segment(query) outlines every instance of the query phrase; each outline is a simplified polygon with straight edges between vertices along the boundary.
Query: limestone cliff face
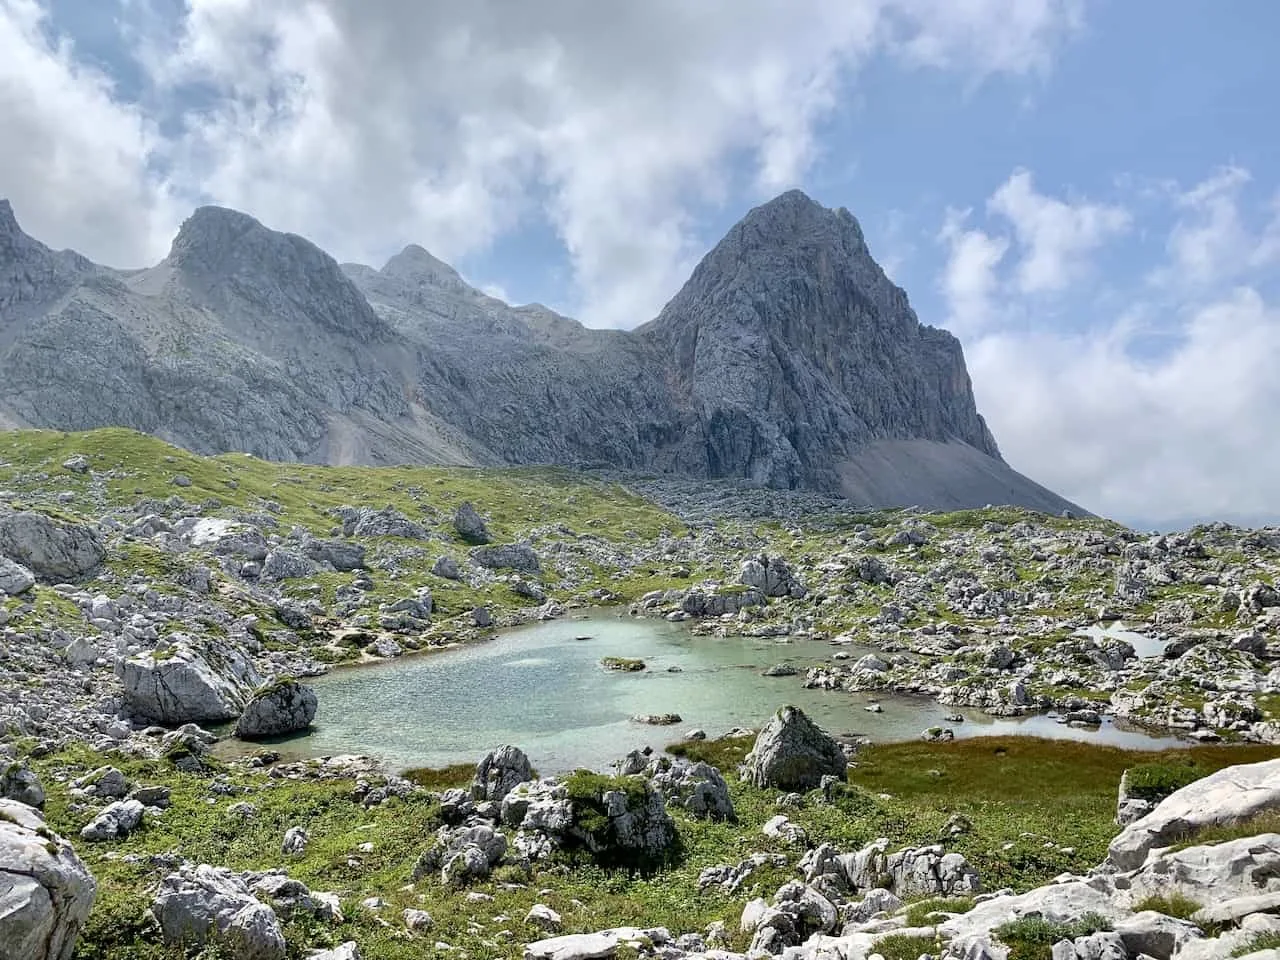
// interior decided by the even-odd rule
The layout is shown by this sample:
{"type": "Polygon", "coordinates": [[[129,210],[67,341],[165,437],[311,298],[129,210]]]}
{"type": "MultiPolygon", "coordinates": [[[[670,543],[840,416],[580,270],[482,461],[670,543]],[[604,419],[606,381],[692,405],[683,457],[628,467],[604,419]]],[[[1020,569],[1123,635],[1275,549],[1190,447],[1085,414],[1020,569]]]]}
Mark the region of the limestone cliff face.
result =
{"type": "Polygon", "coordinates": [[[873,441],[919,439],[966,444],[995,459],[999,452],[975,405],[959,342],[947,332],[920,325],[903,291],[892,283],[872,258],[857,222],[847,210],[829,211],[795,190],[751,211],[699,264],[689,282],[641,334],[672,359],[667,372],[674,393],[693,418],[694,430],[680,461],[689,470],[710,475],[747,477],[775,487],[838,487],[837,466],[859,447],[873,441]]]}
{"type": "Polygon", "coordinates": [[[269,458],[335,462],[562,463],[745,479],[770,486],[843,492],[861,503],[972,506],[995,501],[1059,510],[1071,505],[1008,468],[976,408],[959,343],[949,333],[920,324],[905,297],[872,259],[856,220],[845,210],[829,211],[794,190],[752,211],[709,253],[658,318],[633,332],[590,330],[539,305],[512,307],[480,292],[422,248],[411,245],[381,268],[342,265],[301,237],[272,231],[244,213],[201,207],[184,223],[166,260],[146,271],[120,272],[97,266],[71,252],[54,252],[21,232],[8,204],[0,201],[0,425],[25,424],[72,429],[118,424],[151,432],[201,452],[241,450],[269,458]]]}

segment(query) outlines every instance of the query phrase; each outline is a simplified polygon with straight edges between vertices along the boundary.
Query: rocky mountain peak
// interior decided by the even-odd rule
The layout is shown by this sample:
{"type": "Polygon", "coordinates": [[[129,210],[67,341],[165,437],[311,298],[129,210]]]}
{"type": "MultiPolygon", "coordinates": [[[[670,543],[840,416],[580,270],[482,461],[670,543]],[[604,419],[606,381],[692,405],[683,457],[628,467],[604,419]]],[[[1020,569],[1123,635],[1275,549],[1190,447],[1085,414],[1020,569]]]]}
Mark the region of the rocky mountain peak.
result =
{"type": "Polygon", "coordinates": [[[180,269],[191,265],[206,272],[228,263],[235,255],[237,246],[252,238],[260,244],[265,235],[272,233],[253,217],[235,210],[216,206],[203,206],[196,209],[182,224],[172,244],[167,264],[180,269]]]}
{"type": "Polygon", "coordinates": [[[95,269],[88,260],[71,251],[55,252],[25,233],[20,226],[10,201],[0,198],[0,309],[15,316],[20,312],[27,312],[62,295],[77,278],[95,269]]]}
{"type": "Polygon", "coordinates": [[[231,320],[243,315],[245,328],[259,325],[249,314],[259,312],[271,318],[282,334],[315,325],[363,341],[388,339],[391,330],[377,315],[334,259],[318,247],[298,235],[271,230],[246,213],[215,206],[199,207],[181,226],[165,264],[179,273],[184,286],[202,300],[231,320]]]}
{"type": "Polygon", "coordinates": [[[443,287],[449,289],[455,289],[468,286],[458,272],[451,266],[435,257],[424,248],[416,244],[410,244],[399,253],[389,259],[380,272],[383,276],[405,282],[443,287]]]}
{"type": "Polygon", "coordinates": [[[21,232],[20,228],[18,224],[10,201],[6,198],[0,198],[0,236],[10,235],[21,232]]]}

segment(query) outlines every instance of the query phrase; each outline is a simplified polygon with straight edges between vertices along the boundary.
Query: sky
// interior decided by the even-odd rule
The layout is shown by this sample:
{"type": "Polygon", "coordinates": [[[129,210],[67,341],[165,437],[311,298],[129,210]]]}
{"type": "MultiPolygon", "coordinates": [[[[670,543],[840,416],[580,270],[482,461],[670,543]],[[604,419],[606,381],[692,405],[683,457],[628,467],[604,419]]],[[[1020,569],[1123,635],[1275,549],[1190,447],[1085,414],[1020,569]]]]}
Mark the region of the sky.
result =
{"type": "Polygon", "coordinates": [[[542,302],[593,326],[629,328],[652,318],[717,239],[750,208],[793,186],[859,217],[872,252],[907,293],[921,320],[961,337],[980,408],[1012,466],[1091,510],[1141,527],[1168,528],[1203,519],[1280,521],[1280,130],[1274,92],[1280,89],[1280,5],[1270,0],[709,0],[626,3],[564,0],[0,0],[0,188],[29,234],[119,268],[149,265],[163,257],[179,224],[197,205],[217,202],[312,239],[341,260],[378,264],[412,241],[457,266],[472,283],[513,303],[542,302]]]}

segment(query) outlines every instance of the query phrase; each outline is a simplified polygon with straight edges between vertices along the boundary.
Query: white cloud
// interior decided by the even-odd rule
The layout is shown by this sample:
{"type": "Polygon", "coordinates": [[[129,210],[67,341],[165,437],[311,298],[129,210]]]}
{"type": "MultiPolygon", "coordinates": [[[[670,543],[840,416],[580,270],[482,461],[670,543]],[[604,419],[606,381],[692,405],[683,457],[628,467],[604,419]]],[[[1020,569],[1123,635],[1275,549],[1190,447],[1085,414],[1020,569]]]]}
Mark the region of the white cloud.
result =
{"type": "Polygon", "coordinates": [[[938,239],[948,246],[948,258],[940,285],[949,308],[948,325],[959,335],[974,333],[991,326],[998,321],[998,308],[993,299],[999,283],[997,270],[1010,245],[1007,239],[992,236],[979,229],[964,229],[972,210],[959,211],[949,208],[938,239]]]}
{"type": "Polygon", "coordinates": [[[1129,213],[1121,207],[1084,201],[1071,203],[1036,192],[1031,172],[1018,169],[988,200],[988,210],[1004,217],[1011,223],[1019,243],[1026,250],[1017,267],[1017,283],[1023,294],[1061,290],[1088,270],[1087,256],[1108,240],[1126,230],[1132,222],[1129,213]]]}
{"type": "Polygon", "coordinates": [[[1154,272],[1169,284],[1112,291],[1104,300],[1069,282],[1085,268],[1083,256],[1130,223],[1127,213],[1082,202],[1067,204],[1034,193],[1030,173],[1018,172],[991,198],[990,212],[1009,218],[1025,254],[1008,278],[998,275],[1000,243],[948,211],[942,236],[952,253],[940,280],[954,313],[962,318],[980,307],[986,323],[961,330],[979,405],[1009,461],[1043,483],[1095,511],[1127,521],[1165,524],[1211,517],[1277,518],[1275,477],[1280,476],[1280,447],[1273,442],[1275,411],[1280,409],[1280,307],[1263,293],[1279,233],[1273,204],[1256,230],[1239,202],[1239,191],[1249,180],[1248,172],[1230,167],[1191,189],[1166,191],[1167,211],[1177,212],[1167,243],[1168,261],[1154,272]],[[1028,323],[1049,314],[1055,322],[1028,323]]]}
{"type": "Polygon", "coordinates": [[[22,50],[39,53],[49,77],[19,58],[0,68],[9,85],[0,104],[0,123],[34,116],[51,152],[74,159],[80,168],[58,178],[37,161],[16,168],[12,151],[0,146],[0,191],[40,196],[32,226],[44,236],[67,236],[96,258],[115,259],[107,235],[127,238],[125,249],[160,255],[183,212],[168,203],[218,202],[246,210],[270,225],[310,236],[342,259],[378,260],[407,241],[422,242],[446,260],[477,252],[530,216],[548,218],[568,252],[577,302],[589,322],[626,326],[648,319],[683,279],[701,247],[691,212],[741,189],[737,170],[749,157],[751,189],[758,199],[799,182],[819,152],[814,128],[847,96],[850,80],[869,55],[882,53],[978,79],[991,73],[1041,70],[1078,21],[1077,0],[1027,0],[1010,13],[992,0],[796,0],[717,0],[585,5],[574,0],[445,2],[441,0],[187,0],[177,24],[156,16],[166,5],[130,0],[122,34],[150,80],[142,108],[121,103],[104,79],[76,63],[72,48],[46,52],[29,21],[41,15],[36,0],[0,0],[6,52],[16,31],[22,50]],[[72,229],[96,194],[104,229],[72,229]],[[71,91],[63,102],[50,94],[61,85],[71,91]]]}
{"type": "Polygon", "coordinates": [[[1209,284],[1226,280],[1280,261],[1280,202],[1272,202],[1270,220],[1259,233],[1249,228],[1240,209],[1241,192],[1253,180],[1249,172],[1237,166],[1226,166],[1187,191],[1173,194],[1182,214],[1169,238],[1168,247],[1172,262],[1169,268],[1156,274],[1157,281],[1167,284],[1209,284]]]}
{"type": "Polygon", "coordinates": [[[1130,521],[1166,522],[1189,518],[1277,516],[1275,477],[1280,476],[1280,447],[1274,443],[1274,413],[1280,406],[1280,309],[1246,286],[1183,316],[1178,344],[1165,355],[1144,358],[1119,326],[1109,337],[1057,331],[989,334],[966,349],[979,402],[1007,458],[1043,483],[1095,511],[1130,521]]]}
{"type": "Polygon", "coordinates": [[[33,0],[0,0],[0,195],[10,198],[23,228],[53,246],[91,251],[101,260],[117,266],[137,266],[150,260],[158,239],[173,223],[167,188],[147,171],[161,143],[155,126],[139,108],[118,102],[110,78],[78,61],[69,41],[49,38],[46,10],[33,0]]]}

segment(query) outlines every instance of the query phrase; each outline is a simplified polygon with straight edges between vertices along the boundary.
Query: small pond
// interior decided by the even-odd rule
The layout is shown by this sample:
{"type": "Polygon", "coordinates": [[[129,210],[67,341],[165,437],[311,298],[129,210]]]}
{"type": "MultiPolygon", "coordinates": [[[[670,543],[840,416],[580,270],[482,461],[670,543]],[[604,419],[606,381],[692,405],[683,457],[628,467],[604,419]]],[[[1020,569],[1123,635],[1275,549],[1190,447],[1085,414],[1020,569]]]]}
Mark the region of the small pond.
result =
{"type": "Polygon", "coordinates": [[[838,650],[855,657],[866,651],[814,641],[693,636],[684,626],[606,611],[514,629],[486,642],[374,664],[340,668],[312,681],[321,704],[313,731],[273,746],[287,757],[356,753],[375,755],[400,768],[474,762],[490,748],[508,742],[522,747],[540,771],[551,774],[579,767],[604,768],[630,750],[647,746],[659,749],[696,727],[715,737],[737,726],[757,728],[784,703],[796,704],[832,734],[866,735],[876,741],[913,739],[930,726],[951,726],[959,737],[1014,733],[1073,738],[1136,748],[1167,746],[1176,741],[1106,724],[1094,730],[1071,728],[1044,716],[998,720],[973,709],[959,708],[966,721],[953,725],[942,718],[958,710],[921,698],[804,689],[802,681],[805,668],[830,661],[838,650]],[[599,665],[604,657],[640,658],[647,669],[632,673],[608,672],[599,665]],[[679,713],[681,723],[659,728],[634,722],[633,715],[679,713]],[[798,676],[764,677],[761,671],[780,662],[796,667],[798,676]],[[870,714],[864,708],[876,700],[884,712],[870,714]]]}

